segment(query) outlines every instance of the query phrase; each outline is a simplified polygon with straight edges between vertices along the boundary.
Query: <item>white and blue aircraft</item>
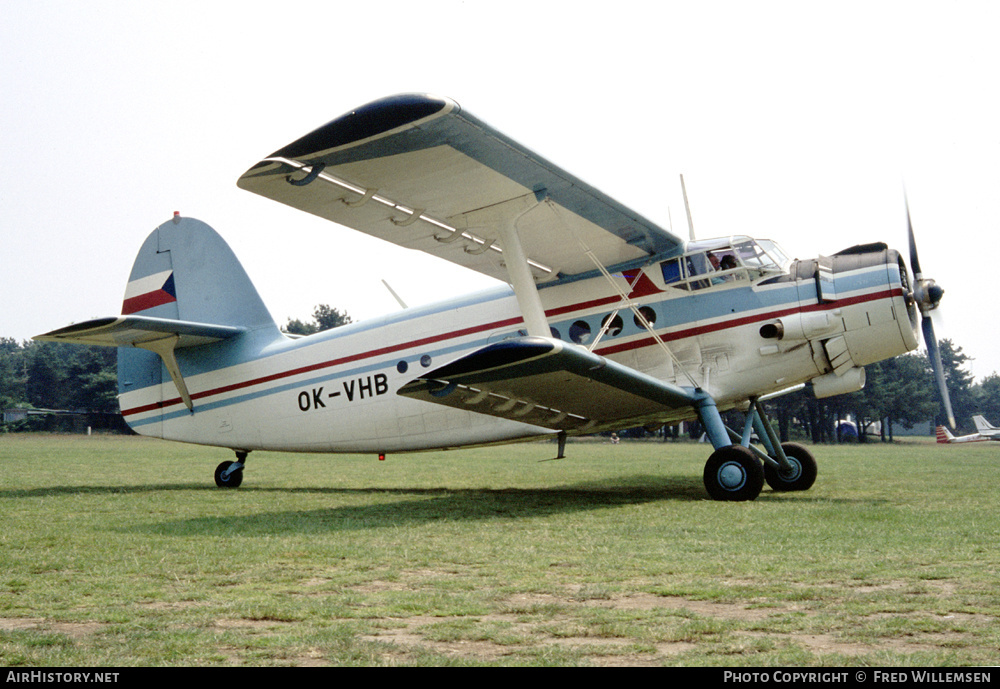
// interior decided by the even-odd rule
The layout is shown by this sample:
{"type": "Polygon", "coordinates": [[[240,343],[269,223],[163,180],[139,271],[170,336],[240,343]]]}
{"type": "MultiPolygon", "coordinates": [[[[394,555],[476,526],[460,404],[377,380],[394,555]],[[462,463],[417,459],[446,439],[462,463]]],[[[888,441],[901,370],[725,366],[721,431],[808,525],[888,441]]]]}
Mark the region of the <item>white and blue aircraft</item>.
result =
{"type": "Polygon", "coordinates": [[[567,437],[641,425],[649,427],[700,419],[714,448],[704,470],[705,487],[714,500],[754,500],[766,482],[777,491],[806,490],[816,480],[816,461],[804,446],[777,441],[760,400],[808,383],[819,398],[861,389],[865,365],[916,349],[920,316],[927,348],[937,351],[930,317],[944,291],[921,273],[910,227],[911,280],[901,254],[880,243],[852,247],[829,257],[794,261],[773,241],[737,236],[701,241],[684,241],[528,150],[443,97],[409,94],[381,99],[351,111],[261,160],[239,178],[239,187],[404,247],[424,251],[508,283],[500,288],[299,338],[283,335],[225,241],[205,223],[177,215],[153,231],[139,251],[128,282],[121,315],[71,325],[35,339],[119,347],[119,401],[125,420],[142,435],[232,449],[237,460],[220,463],[214,478],[220,487],[240,486],[249,451],[258,450],[390,454],[556,437],[561,457],[567,437]],[[743,430],[726,428],[719,413],[733,408],[747,412],[743,430]]]}

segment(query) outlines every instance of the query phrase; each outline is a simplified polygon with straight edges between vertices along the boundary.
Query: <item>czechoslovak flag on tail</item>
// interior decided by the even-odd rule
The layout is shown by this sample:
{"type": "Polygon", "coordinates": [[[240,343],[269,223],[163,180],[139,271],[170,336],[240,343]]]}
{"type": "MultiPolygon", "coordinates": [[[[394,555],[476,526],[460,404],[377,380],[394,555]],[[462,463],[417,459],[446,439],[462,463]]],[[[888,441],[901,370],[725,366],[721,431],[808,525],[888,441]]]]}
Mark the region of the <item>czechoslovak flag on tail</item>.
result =
{"type": "Polygon", "coordinates": [[[165,304],[177,301],[172,270],[168,270],[128,282],[122,308],[122,315],[129,315],[165,304]]]}

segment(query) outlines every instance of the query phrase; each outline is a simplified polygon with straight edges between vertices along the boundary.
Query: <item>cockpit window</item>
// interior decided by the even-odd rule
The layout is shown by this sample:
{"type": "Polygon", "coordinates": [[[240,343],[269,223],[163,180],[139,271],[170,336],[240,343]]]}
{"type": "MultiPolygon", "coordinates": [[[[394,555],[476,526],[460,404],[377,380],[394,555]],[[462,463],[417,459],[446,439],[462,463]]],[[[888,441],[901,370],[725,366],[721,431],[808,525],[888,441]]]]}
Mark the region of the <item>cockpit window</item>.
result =
{"type": "Polygon", "coordinates": [[[729,282],[751,279],[786,272],[790,261],[777,245],[769,240],[755,240],[748,237],[734,237],[730,238],[691,242],[684,256],[661,262],[661,270],[665,284],[681,289],[697,290],[729,282]]]}
{"type": "Polygon", "coordinates": [[[714,270],[706,252],[687,255],[688,276],[691,277],[705,274],[714,270]]]}
{"type": "Polygon", "coordinates": [[[712,285],[709,273],[715,273],[715,269],[712,262],[709,257],[711,254],[707,252],[700,252],[686,255],[686,267],[688,279],[701,276],[710,279],[688,280],[689,289],[703,289],[712,285]]]}
{"type": "Polygon", "coordinates": [[[679,282],[684,278],[681,272],[680,260],[675,258],[661,263],[661,269],[664,282],[668,285],[679,282]]]}
{"type": "Polygon", "coordinates": [[[789,260],[775,243],[769,240],[748,240],[736,244],[735,248],[744,263],[749,267],[767,270],[784,270],[789,260]]]}

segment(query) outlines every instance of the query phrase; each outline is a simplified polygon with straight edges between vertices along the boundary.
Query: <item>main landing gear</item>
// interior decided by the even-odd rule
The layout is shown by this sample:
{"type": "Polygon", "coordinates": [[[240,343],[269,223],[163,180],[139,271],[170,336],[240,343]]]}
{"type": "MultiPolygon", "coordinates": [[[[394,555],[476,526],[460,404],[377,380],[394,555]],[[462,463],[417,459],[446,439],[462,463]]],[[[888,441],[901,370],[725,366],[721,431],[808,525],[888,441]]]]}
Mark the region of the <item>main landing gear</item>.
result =
{"type": "Polygon", "coordinates": [[[699,403],[698,411],[715,450],[706,463],[703,478],[707,491],[713,499],[723,501],[746,501],[756,499],[766,482],[774,491],[803,491],[812,487],[817,475],[817,462],[809,450],[798,443],[780,443],[760,404],[756,399],[752,400],[742,436],[724,425],[714,402],[707,394],[699,403]],[[755,429],[766,453],[750,444],[751,434],[755,429]]]}
{"type": "Polygon", "coordinates": [[[225,461],[219,464],[215,471],[215,482],[218,487],[223,488],[236,488],[241,485],[243,478],[243,469],[245,465],[248,453],[247,451],[236,451],[237,462],[225,461]]]}
{"type": "Polygon", "coordinates": [[[714,500],[727,501],[746,501],[756,499],[762,489],[765,479],[761,464],[749,449],[738,445],[730,445],[719,448],[711,455],[706,463],[703,476],[704,483],[709,494],[714,500]]]}

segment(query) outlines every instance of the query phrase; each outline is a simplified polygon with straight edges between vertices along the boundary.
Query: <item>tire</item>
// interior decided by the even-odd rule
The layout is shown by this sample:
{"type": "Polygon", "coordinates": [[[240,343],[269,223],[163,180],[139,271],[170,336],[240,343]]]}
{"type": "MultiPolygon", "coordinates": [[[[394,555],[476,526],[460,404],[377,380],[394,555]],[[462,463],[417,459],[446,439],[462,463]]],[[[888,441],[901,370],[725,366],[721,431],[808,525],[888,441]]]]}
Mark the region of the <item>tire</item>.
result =
{"type": "Polygon", "coordinates": [[[236,488],[241,485],[243,478],[243,469],[241,468],[233,472],[227,477],[223,479],[223,473],[235,462],[226,461],[219,464],[215,471],[215,482],[218,487],[223,488],[236,488]]]}
{"type": "Polygon", "coordinates": [[[703,477],[705,486],[712,499],[720,501],[751,501],[757,498],[764,484],[764,474],[761,464],[749,449],[736,445],[716,449],[706,463],[703,477]]]}
{"type": "Polygon", "coordinates": [[[781,447],[789,461],[793,465],[794,471],[788,475],[782,475],[777,468],[767,465],[763,468],[766,482],[774,491],[781,492],[808,490],[814,484],[818,472],[817,463],[811,452],[804,446],[798,443],[784,443],[781,447]]]}

